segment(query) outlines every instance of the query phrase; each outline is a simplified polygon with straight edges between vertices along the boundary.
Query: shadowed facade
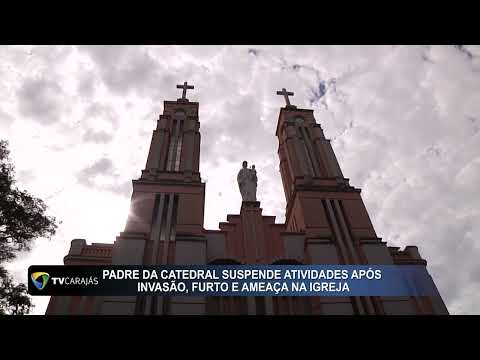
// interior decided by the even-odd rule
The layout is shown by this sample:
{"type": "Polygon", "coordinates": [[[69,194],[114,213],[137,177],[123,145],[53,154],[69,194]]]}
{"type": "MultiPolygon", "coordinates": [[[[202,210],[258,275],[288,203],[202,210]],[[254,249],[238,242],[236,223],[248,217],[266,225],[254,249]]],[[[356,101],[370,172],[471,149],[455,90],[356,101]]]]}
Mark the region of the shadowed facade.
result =
{"type": "MultiPolygon", "coordinates": [[[[298,108],[290,103],[288,96],[294,95],[284,89],[276,94],[285,96],[286,106],[280,109],[277,126],[279,165],[285,196],[287,201],[285,223],[277,224],[274,216],[263,215],[259,202],[242,202],[239,214],[227,215],[226,221],[219,224],[219,230],[207,230],[203,228],[204,218],[205,185],[201,180],[199,169],[200,139],[199,104],[186,99],[186,90],[194,88],[185,83],[176,87],[183,89],[182,99],[164,102],[164,110],[153,133],[146,165],[139,179],[134,180],[130,211],[124,231],[119,234],[114,244],[88,244],[82,239],[73,239],[69,253],[64,259],[65,265],[128,265],[283,264],[343,264],[422,265],[427,273],[426,263],[415,246],[408,246],[403,250],[389,246],[377,236],[361,197],[360,190],[350,185],[348,179],[344,177],[329,140],[325,138],[322,128],[316,122],[312,110],[298,108]]],[[[297,314],[406,314],[449,314],[439,293],[436,297],[166,297],[159,296],[51,297],[46,314],[52,314],[156,315],[169,314],[248,314],[252,315],[297,314]]]]}

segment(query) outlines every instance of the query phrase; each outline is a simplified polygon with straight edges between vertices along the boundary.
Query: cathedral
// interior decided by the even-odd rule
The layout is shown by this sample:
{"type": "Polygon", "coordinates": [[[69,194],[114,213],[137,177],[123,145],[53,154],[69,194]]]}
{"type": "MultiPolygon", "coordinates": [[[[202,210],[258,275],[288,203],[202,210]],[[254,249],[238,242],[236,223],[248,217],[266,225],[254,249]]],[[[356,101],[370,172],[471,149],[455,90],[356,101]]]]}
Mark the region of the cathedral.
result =
{"type": "MultiPolygon", "coordinates": [[[[377,236],[361,197],[361,190],[350,185],[349,179],[344,177],[330,142],[325,136],[321,126],[315,120],[313,110],[298,108],[290,103],[289,97],[294,94],[283,89],[277,93],[285,98],[286,105],[280,109],[275,134],[278,140],[279,169],[286,199],[285,223],[276,223],[274,216],[263,215],[260,203],[256,198],[256,171],[244,164],[238,175],[238,181],[243,200],[238,214],[230,214],[219,225],[219,230],[204,229],[205,184],[201,180],[199,162],[201,146],[199,103],[188,101],[186,91],[194,87],[185,83],[176,87],[182,90],[182,97],[174,101],[164,101],[164,109],[153,132],[146,164],[140,178],[132,181],[133,187],[130,212],[124,229],[113,244],[88,243],[83,239],[72,239],[69,252],[64,258],[64,265],[142,265],[287,264],[341,264],[421,265],[427,273],[427,261],[421,257],[416,246],[407,246],[403,249],[390,246],[377,236]]],[[[166,297],[150,295],[130,296],[52,296],[45,314],[103,315],[373,315],[449,314],[438,291],[437,296],[425,297],[286,297],[276,296],[254,297],[166,297]]]]}

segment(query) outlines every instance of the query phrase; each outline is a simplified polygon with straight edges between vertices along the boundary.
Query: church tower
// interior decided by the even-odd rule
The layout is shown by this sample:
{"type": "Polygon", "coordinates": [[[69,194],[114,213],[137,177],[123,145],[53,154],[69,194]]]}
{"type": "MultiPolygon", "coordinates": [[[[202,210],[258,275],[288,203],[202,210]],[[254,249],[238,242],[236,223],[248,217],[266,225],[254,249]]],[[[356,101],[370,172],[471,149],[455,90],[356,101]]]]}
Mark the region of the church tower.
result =
{"type": "MultiPolygon", "coordinates": [[[[286,230],[305,233],[307,263],[355,265],[356,264],[413,265],[426,265],[415,246],[407,246],[403,252],[395,247],[389,247],[376,234],[360,194],[361,190],[350,186],[349,179],[344,177],[332,147],[330,140],[326,139],[322,127],[316,122],[312,109],[300,109],[290,103],[288,96],[294,96],[293,92],[283,89],[276,94],[285,96],[286,106],[280,109],[276,132],[279,144],[278,151],[280,163],[280,171],[286,199],[286,230]]],[[[433,299],[361,297],[349,298],[311,298],[323,309],[334,306],[338,310],[342,308],[349,313],[362,314],[421,314],[448,313],[444,304],[440,297],[433,299]]]]}
{"type": "MultiPolygon", "coordinates": [[[[145,168],[139,180],[134,180],[130,211],[124,232],[117,238],[112,255],[112,264],[172,265],[177,264],[204,264],[205,242],[203,235],[205,184],[201,182],[199,170],[200,142],[198,103],[189,101],[186,97],[186,90],[195,88],[186,82],[176,87],[183,89],[182,97],[174,101],[165,101],[163,114],[159,118],[153,134],[145,168]]],[[[168,299],[161,297],[146,296],[141,298],[116,297],[104,302],[102,313],[112,313],[162,314],[182,304],[175,304],[175,299],[168,299]],[[124,311],[118,308],[123,305],[124,311]]]]}
{"type": "MultiPolygon", "coordinates": [[[[194,87],[185,83],[176,87],[182,89],[182,97],[174,101],[165,101],[163,114],[159,116],[152,137],[146,163],[139,179],[134,180],[130,212],[124,229],[113,244],[87,244],[84,239],[72,239],[70,251],[64,259],[65,265],[127,265],[286,264],[354,264],[421,265],[427,274],[426,263],[415,246],[408,246],[403,250],[389,246],[376,234],[358,189],[349,184],[349,179],[344,177],[329,140],[325,136],[311,109],[301,109],[291,104],[289,98],[293,93],[283,90],[276,93],[285,97],[286,106],[280,109],[276,132],[278,140],[279,169],[287,202],[285,223],[276,223],[274,216],[264,215],[259,200],[251,193],[240,205],[239,214],[230,214],[219,225],[219,230],[204,230],[205,185],[201,180],[199,168],[200,148],[199,104],[186,99],[186,91],[194,87]]],[[[254,297],[167,297],[147,295],[94,297],[90,296],[55,296],[50,299],[47,314],[155,315],[170,314],[246,314],[250,315],[303,314],[332,315],[417,314],[449,314],[439,294],[434,297],[254,297]]]]}
{"type": "MultiPolygon", "coordinates": [[[[299,109],[288,101],[286,106],[280,110],[276,133],[279,143],[278,151],[280,163],[280,171],[287,204],[286,209],[286,225],[288,230],[305,232],[307,237],[316,238],[321,238],[325,237],[334,239],[340,250],[338,261],[345,264],[358,264],[367,262],[366,254],[359,253],[360,242],[368,242],[377,243],[379,239],[376,234],[360,195],[360,190],[349,185],[349,179],[344,177],[329,140],[325,138],[322,128],[316,121],[313,115],[313,110],[305,109],[299,109]]],[[[276,93],[286,96],[294,95],[284,90],[276,93]]]]}
{"type": "MultiPolygon", "coordinates": [[[[152,137],[146,164],[140,178],[132,181],[133,185],[130,210],[124,231],[120,233],[113,245],[101,244],[87,245],[84,239],[74,239],[69,253],[64,260],[65,264],[156,265],[191,264],[205,264],[206,241],[203,233],[205,186],[201,181],[199,169],[200,143],[199,103],[187,100],[186,90],[195,88],[186,82],[176,87],[183,90],[182,97],[174,101],[164,101],[164,109],[157,121],[152,137]]],[[[86,313],[90,312],[102,314],[159,314],[181,312],[182,299],[147,296],[114,296],[110,297],[90,299],[74,297],[52,298],[47,313],[86,313]]],[[[191,308],[190,303],[196,299],[189,298],[187,302],[191,308]]]]}

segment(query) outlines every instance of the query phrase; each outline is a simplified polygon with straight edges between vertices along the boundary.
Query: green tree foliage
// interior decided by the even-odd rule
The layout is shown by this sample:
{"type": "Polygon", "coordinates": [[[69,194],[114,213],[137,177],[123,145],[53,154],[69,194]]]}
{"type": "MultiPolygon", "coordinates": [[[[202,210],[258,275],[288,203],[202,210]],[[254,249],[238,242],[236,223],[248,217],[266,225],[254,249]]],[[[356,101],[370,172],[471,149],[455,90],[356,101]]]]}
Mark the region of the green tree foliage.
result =
{"type": "Polygon", "coordinates": [[[28,314],[33,305],[27,291],[27,288],[25,284],[16,284],[6,270],[0,267],[0,315],[10,314],[15,315],[21,315],[28,314]]]}
{"type": "Polygon", "coordinates": [[[42,200],[33,196],[26,191],[19,190],[15,185],[14,168],[9,159],[8,142],[0,139],[0,314],[27,314],[32,306],[24,284],[15,284],[12,279],[2,265],[7,262],[13,260],[19,252],[30,250],[33,240],[40,237],[49,237],[55,234],[57,226],[54,218],[45,214],[46,206],[42,200]]]}

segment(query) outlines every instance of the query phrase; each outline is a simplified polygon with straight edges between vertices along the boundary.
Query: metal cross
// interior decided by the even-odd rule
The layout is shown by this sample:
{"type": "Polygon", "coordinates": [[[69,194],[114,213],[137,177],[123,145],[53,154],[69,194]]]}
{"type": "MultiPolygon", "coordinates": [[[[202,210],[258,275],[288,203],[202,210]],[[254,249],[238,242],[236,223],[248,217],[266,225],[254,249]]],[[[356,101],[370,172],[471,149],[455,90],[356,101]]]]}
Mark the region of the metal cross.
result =
{"type": "Polygon", "coordinates": [[[192,85],[188,85],[185,81],[183,85],[177,85],[176,87],[180,89],[183,89],[182,98],[180,99],[186,100],[186,93],[187,89],[194,89],[194,86],[192,85]]]}
{"type": "Polygon", "coordinates": [[[286,102],[286,107],[294,107],[294,106],[290,104],[290,101],[288,96],[292,96],[295,94],[292,92],[286,92],[288,91],[284,88],[283,87],[282,91],[277,91],[277,95],[283,95],[286,102]]]}

